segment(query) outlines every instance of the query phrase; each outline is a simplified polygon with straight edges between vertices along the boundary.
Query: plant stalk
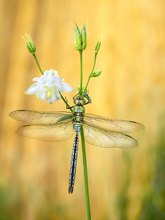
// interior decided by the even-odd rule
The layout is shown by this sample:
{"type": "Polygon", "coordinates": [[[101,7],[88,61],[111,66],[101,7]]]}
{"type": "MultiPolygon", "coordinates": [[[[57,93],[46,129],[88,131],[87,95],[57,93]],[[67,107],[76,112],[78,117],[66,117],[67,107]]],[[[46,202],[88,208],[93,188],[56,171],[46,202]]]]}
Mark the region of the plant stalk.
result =
{"type": "MultiPolygon", "coordinates": [[[[81,135],[82,150],[83,162],[84,181],[85,195],[86,204],[87,220],[91,220],[90,203],[89,194],[88,179],[88,175],[87,164],[86,155],[85,140],[83,127],[82,125],[80,133],[81,135]]],[[[80,52],[80,95],[84,94],[83,93],[83,89],[82,85],[83,81],[83,76],[82,59],[82,51],[78,51],[80,52]]]]}
{"type": "Polygon", "coordinates": [[[95,68],[97,56],[97,53],[95,53],[93,66],[90,74],[89,75],[86,85],[84,91],[85,93],[87,90],[87,88],[92,74],[95,68]]]}
{"type": "Polygon", "coordinates": [[[73,111],[71,107],[68,103],[66,99],[65,99],[61,93],[60,91],[59,93],[60,95],[65,104],[66,104],[66,108],[69,109],[70,109],[71,113],[73,111]]]}
{"type": "Polygon", "coordinates": [[[37,58],[36,54],[34,53],[32,54],[35,60],[39,70],[40,70],[40,71],[43,76],[44,72],[42,70],[37,58]]]}
{"type": "Polygon", "coordinates": [[[85,140],[83,126],[81,128],[81,133],[80,131],[81,135],[82,151],[83,160],[83,164],[84,178],[85,195],[86,203],[87,219],[87,220],[91,220],[90,204],[89,194],[88,179],[88,175],[87,164],[86,155],[85,140]]]}
{"type": "Polygon", "coordinates": [[[83,85],[82,87],[83,83],[83,75],[82,62],[82,52],[84,51],[81,50],[79,51],[80,55],[80,95],[84,94],[83,93],[83,85]]]}

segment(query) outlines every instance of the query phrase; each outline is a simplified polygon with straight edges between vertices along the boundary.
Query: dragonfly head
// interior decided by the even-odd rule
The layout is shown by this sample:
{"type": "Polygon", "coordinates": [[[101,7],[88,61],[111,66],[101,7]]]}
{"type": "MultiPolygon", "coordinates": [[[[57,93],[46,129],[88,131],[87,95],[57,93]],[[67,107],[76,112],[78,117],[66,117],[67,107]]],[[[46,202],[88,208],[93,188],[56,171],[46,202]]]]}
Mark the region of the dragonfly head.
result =
{"type": "Polygon", "coordinates": [[[74,99],[74,104],[78,106],[82,106],[86,104],[86,101],[84,97],[80,96],[75,98],[74,99]]]}

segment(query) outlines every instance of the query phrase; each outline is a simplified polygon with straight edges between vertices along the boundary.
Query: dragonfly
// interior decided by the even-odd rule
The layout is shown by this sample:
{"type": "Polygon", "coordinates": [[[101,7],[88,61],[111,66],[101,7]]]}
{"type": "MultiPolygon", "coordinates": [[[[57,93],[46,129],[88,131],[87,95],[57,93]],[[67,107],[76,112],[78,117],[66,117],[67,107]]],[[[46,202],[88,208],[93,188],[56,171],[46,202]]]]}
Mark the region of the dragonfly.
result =
{"type": "Polygon", "coordinates": [[[86,142],[92,145],[108,148],[113,147],[115,148],[120,147],[135,147],[139,144],[134,138],[128,135],[128,133],[143,130],[144,126],[138,122],[125,120],[115,120],[93,114],[85,113],[85,107],[83,107],[92,101],[88,95],[84,96],[77,95],[73,98],[74,106],[70,107],[70,111],[55,111],[47,112],[28,110],[17,110],[10,113],[11,117],[23,123],[23,125],[17,129],[16,133],[28,137],[45,141],[53,142],[66,140],[74,135],[74,140],[71,159],[68,189],[68,193],[73,193],[75,181],[78,152],[79,135],[82,128],[84,132],[86,142]]]}

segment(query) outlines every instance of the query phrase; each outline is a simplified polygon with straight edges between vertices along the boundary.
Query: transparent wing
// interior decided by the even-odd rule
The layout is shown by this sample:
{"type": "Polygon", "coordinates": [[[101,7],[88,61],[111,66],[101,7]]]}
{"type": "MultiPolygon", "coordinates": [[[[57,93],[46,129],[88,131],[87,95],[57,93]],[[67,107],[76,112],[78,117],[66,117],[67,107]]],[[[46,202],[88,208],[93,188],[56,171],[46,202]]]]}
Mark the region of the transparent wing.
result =
{"type": "Polygon", "coordinates": [[[138,142],[133,138],[132,137],[122,133],[113,131],[108,131],[103,129],[99,127],[93,126],[91,128],[91,125],[87,123],[84,123],[83,128],[84,126],[84,132],[86,141],[90,144],[95,145],[102,147],[136,147],[138,144],[138,142]]]}
{"type": "Polygon", "coordinates": [[[144,129],[144,126],[141,124],[133,121],[121,120],[114,120],[100,116],[91,114],[85,114],[84,118],[84,122],[90,124],[92,126],[100,127],[101,128],[108,131],[113,131],[127,133],[137,131],[144,129]]]}
{"type": "Polygon", "coordinates": [[[62,118],[68,117],[72,118],[72,115],[68,112],[61,112],[63,111],[55,112],[44,112],[28,110],[17,110],[12,112],[8,115],[16,120],[20,121],[27,124],[33,124],[48,125],[56,123],[56,122],[62,118]]]}
{"type": "Polygon", "coordinates": [[[44,141],[49,141],[49,142],[66,140],[72,136],[74,132],[72,121],[66,121],[62,123],[60,123],[62,122],[50,125],[25,125],[19,128],[18,128],[16,132],[20,135],[31,138],[38,139],[44,141]]]}

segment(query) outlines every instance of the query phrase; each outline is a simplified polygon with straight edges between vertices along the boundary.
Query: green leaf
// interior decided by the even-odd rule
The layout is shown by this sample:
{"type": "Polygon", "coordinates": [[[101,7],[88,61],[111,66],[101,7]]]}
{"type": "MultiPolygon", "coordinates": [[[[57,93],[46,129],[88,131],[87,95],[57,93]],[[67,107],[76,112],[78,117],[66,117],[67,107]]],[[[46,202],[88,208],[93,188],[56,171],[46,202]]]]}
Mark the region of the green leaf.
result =
{"type": "Polygon", "coordinates": [[[97,77],[103,72],[101,71],[95,71],[97,72],[92,72],[91,77],[97,77]]]}

